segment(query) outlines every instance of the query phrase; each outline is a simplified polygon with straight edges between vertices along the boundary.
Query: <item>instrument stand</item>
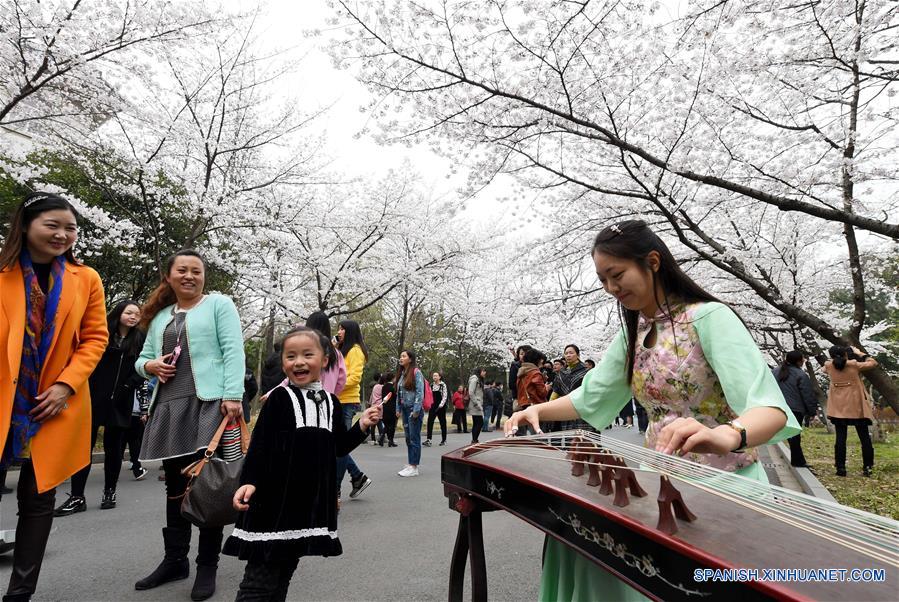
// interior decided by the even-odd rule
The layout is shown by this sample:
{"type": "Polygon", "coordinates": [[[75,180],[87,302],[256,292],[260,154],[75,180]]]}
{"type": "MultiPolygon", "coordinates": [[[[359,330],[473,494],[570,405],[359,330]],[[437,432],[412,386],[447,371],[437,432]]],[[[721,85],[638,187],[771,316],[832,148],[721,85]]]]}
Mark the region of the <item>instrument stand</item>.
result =
{"type": "Polygon", "coordinates": [[[669,535],[673,535],[678,531],[678,527],[674,517],[689,522],[695,521],[697,517],[688,509],[683,500],[682,495],[671,483],[667,475],[661,475],[660,489],[658,497],[659,518],[657,529],[669,535]],[[672,513],[672,506],[674,511],[674,516],[672,513]]]}
{"type": "Polygon", "coordinates": [[[473,602],[487,602],[487,577],[482,526],[482,513],[484,509],[473,497],[454,492],[449,494],[449,507],[461,514],[450,568],[449,602],[462,602],[463,598],[464,580],[467,560],[470,559],[471,567],[471,598],[473,602]]]}

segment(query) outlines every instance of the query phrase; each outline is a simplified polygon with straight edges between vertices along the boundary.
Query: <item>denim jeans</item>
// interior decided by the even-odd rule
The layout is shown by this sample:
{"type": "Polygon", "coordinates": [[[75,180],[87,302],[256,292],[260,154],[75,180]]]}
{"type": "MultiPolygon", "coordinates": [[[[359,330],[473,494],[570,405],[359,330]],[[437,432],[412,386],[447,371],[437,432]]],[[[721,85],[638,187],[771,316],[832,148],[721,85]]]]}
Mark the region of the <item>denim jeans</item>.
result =
{"type": "Polygon", "coordinates": [[[490,429],[491,425],[491,419],[492,415],[493,407],[492,405],[485,405],[483,409],[483,424],[485,429],[490,429]]]}
{"type": "MultiPolygon", "coordinates": [[[[348,471],[352,480],[358,480],[363,474],[350,455],[337,457],[337,486],[339,491],[344,476],[348,471]]],[[[342,404],[341,407],[346,428],[349,429],[352,427],[352,420],[355,413],[358,409],[358,404],[342,404]]]]}
{"type": "Polygon", "coordinates": [[[421,430],[423,419],[423,412],[419,410],[419,415],[413,419],[412,414],[412,407],[402,405],[402,415],[405,437],[407,448],[408,464],[415,466],[419,466],[421,455],[421,430]]]}

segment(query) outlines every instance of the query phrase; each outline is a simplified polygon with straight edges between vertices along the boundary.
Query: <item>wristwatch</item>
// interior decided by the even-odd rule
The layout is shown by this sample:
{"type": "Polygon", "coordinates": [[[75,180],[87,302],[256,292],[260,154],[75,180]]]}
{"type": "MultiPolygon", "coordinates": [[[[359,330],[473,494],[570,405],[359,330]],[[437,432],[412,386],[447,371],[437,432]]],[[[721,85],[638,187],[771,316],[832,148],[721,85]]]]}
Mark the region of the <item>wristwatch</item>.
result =
{"type": "Polygon", "coordinates": [[[731,453],[739,453],[745,450],[747,443],[747,435],[745,427],[737,420],[734,420],[726,424],[729,426],[740,434],[740,443],[737,448],[733,449],[731,453]]]}

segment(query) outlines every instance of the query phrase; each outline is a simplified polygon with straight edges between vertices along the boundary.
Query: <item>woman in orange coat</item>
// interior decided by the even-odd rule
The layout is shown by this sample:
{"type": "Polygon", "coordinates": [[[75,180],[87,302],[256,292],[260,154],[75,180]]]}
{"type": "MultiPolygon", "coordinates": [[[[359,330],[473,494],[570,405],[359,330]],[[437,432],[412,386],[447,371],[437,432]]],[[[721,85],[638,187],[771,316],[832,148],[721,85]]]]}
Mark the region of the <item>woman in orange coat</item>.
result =
{"type": "Polygon", "coordinates": [[[55,487],[90,462],[91,407],[87,380],[103,353],[108,338],[103,289],[98,273],[75,260],[72,249],[77,237],[76,211],[68,201],[53,194],[33,193],[24,200],[11,219],[9,232],[0,253],[0,341],[5,341],[0,350],[0,467],[8,467],[13,461],[22,464],[18,484],[18,521],[12,570],[5,600],[28,600],[35,590],[53,518],[55,487]]]}

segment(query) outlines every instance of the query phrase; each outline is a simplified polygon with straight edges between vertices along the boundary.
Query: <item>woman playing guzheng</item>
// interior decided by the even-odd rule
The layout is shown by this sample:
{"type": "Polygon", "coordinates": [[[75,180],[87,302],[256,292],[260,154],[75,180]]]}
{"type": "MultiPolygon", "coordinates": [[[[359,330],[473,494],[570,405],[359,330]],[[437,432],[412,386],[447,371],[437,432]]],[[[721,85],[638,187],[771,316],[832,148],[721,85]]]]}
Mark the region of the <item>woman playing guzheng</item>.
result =
{"type": "MultiPolygon", "coordinates": [[[[646,446],[660,452],[682,455],[698,463],[766,482],[765,471],[758,461],[757,446],[786,439],[801,431],[757,346],[738,316],[727,306],[702,289],[681,270],[664,242],[642,221],[627,221],[607,227],[597,236],[591,253],[603,290],[616,297],[623,326],[595,369],[588,372],[581,387],[568,395],[514,414],[504,427],[507,436],[526,423],[537,429],[541,422],[582,418],[599,430],[609,425],[633,395],[646,408],[651,420],[646,433],[646,446]]],[[[545,548],[540,600],[645,600],[641,594],[563,544],[549,537],[545,548]]]]}

